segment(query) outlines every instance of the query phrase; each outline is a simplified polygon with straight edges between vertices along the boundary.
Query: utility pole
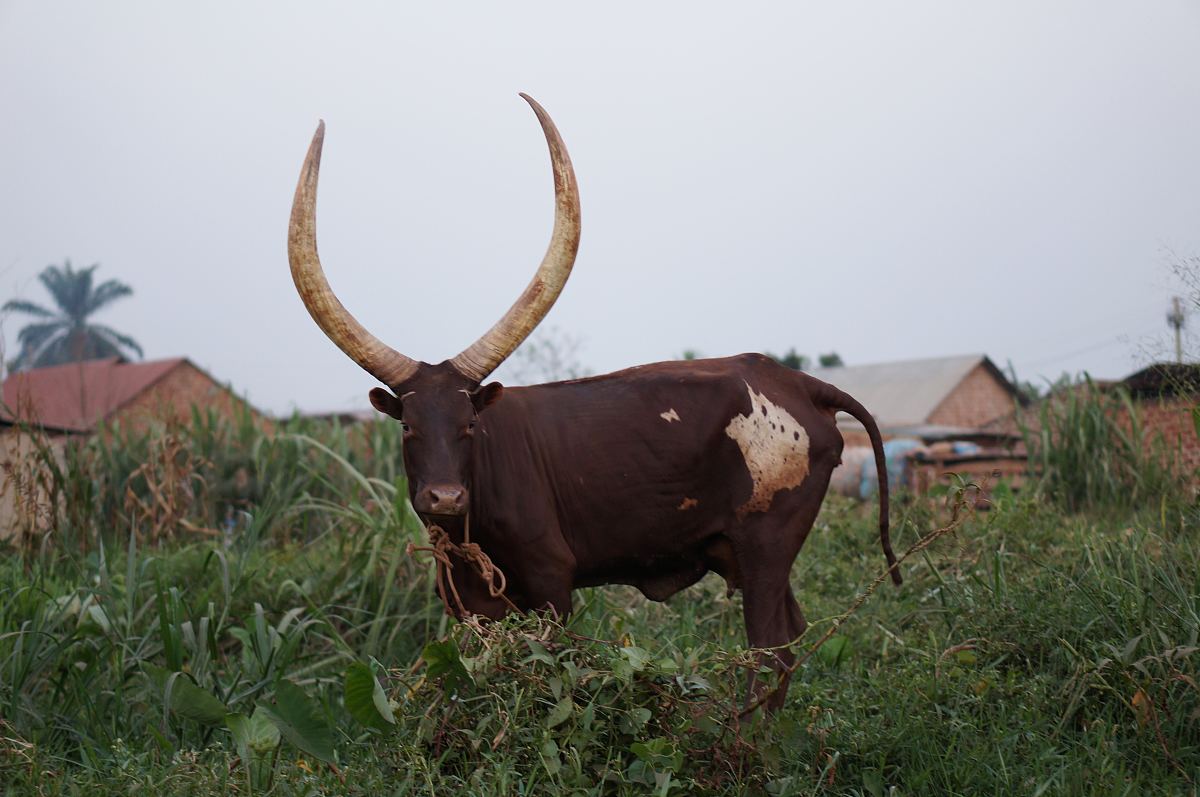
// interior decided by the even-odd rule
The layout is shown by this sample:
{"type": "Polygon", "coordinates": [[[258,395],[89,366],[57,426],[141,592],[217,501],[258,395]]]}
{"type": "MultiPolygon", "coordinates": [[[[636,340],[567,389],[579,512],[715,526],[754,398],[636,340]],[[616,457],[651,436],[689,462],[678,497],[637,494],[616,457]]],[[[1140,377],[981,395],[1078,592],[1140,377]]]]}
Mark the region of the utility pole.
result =
{"type": "Polygon", "coordinates": [[[1182,364],[1183,360],[1182,349],[1182,330],[1185,325],[1186,317],[1180,297],[1176,296],[1172,298],[1172,308],[1168,313],[1166,318],[1169,326],[1174,330],[1176,362],[1182,364]]]}

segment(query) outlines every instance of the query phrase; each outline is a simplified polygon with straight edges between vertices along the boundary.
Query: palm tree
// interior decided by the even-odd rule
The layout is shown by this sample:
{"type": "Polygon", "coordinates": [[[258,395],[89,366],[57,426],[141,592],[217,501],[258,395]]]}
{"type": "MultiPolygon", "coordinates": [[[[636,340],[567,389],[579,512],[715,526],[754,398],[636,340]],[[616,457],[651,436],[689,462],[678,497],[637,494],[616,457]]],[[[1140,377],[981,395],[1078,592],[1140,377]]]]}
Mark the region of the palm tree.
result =
{"type": "Polygon", "coordinates": [[[130,287],[116,280],[110,280],[93,287],[93,273],[99,264],[75,271],[67,259],[62,268],[51,264],[38,277],[50,294],[58,309],[52,310],[35,303],[22,300],[10,300],[4,304],[3,310],[25,313],[40,319],[21,328],[18,334],[19,354],[10,365],[11,370],[20,370],[123,355],[129,350],[142,357],[142,349],[135,340],[107,326],[89,322],[89,317],[116,299],[133,293],[130,287]]]}

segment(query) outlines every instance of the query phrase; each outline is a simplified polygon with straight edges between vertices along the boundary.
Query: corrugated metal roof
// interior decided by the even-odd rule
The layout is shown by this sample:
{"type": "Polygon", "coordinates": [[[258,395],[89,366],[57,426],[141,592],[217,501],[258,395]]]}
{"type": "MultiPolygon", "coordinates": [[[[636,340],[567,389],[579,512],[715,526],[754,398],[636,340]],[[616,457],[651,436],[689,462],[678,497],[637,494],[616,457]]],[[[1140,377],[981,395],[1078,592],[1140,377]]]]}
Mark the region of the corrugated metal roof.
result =
{"type": "Polygon", "coordinates": [[[3,400],[0,404],[0,419],[11,422],[16,420],[28,422],[56,430],[72,432],[90,432],[101,422],[186,360],[178,358],[138,363],[128,363],[117,357],[30,370],[10,375],[3,384],[3,400]]]}
{"type": "MultiPolygon", "coordinates": [[[[901,361],[877,364],[812,369],[808,373],[850,394],[870,411],[882,429],[928,424],[930,416],[939,405],[975,367],[987,360],[983,353],[958,356],[901,361]]],[[[839,422],[846,426],[858,424],[846,416],[840,416],[839,422]]]]}

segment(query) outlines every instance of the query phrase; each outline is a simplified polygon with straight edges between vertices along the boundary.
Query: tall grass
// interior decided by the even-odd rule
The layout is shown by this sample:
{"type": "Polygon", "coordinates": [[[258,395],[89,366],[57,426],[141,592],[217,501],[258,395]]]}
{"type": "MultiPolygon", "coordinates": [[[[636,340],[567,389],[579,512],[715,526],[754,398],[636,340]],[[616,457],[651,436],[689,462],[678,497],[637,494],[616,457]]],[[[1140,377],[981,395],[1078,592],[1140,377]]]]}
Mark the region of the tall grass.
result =
{"type": "Polygon", "coordinates": [[[347,430],[297,421],[265,434],[197,414],[191,423],[133,435],[118,429],[59,456],[43,441],[32,447],[27,470],[41,470],[50,510],[37,518],[44,544],[21,538],[0,563],[0,709],[8,742],[39,751],[33,769],[66,766],[89,772],[108,770],[117,750],[155,758],[204,747],[228,732],[222,723],[268,711],[317,713],[350,663],[378,657],[386,661],[411,661],[439,624],[426,566],[404,555],[422,528],[407,503],[405,483],[395,470],[396,437],[388,430],[347,430]],[[366,474],[353,464],[370,460],[394,480],[366,474]]]}
{"type": "Polygon", "coordinates": [[[1120,385],[1101,390],[1088,376],[1079,381],[1063,380],[1037,407],[1037,416],[1024,418],[1021,426],[1032,468],[1040,473],[1043,493],[1069,511],[1097,508],[1130,508],[1151,504],[1182,493],[1183,477],[1178,454],[1158,435],[1147,434],[1137,405],[1120,385]]]}
{"type": "MultiPolygon", "coordinates": [[[[796,674],[786,707],[774,718],[736,719],[747,662],[739,601],[713,576],[667,603],[650,603],[628,588],[581,590],[569,622],[521,616],[485,625],[447,622],[433,589],[429,565],[406,555],[406,546],[424,534],[408,506],[393,425],[344,428],[293,421],[263,431],[201,415],[152,435],[115,430],[56,460],[59,497],[42,539],[11,544],[0,560],[0,791],[47,794],[465,794],[488,795],[1088,794],[1189,793],[1200,779],[1200,515],[1180,499],[1081,517],[1034,496],[997,495],[995,508],[906,563],[904,588],[874,597],[796,674]],[[147,516],[155,490],[171,512],[147,516]],[[159,471],[142,467],[158,452],[159,471]]],[[[822,635],[877,573],[874,510],[831,497],[794,569],[794,586],[810,620],[809,641],[822,635]]],[[[939,507],[917,497],[894,516],[895,539],[907,548],[929,529],[939,507]]]]}
{"type": "Polygon", "coordinates": [[[30,499],[19,503],[14,529],[27,544],[37,544],[45,535],[54,540],[56,550],[91,551],[104,535],[122,539],[131,528],[140,541],[158,542],[179,535],[225,537],[253,525],[256,535],[275,535],[288,539],[309,539],[330,530],[321,515],[293,510],[301,500],[371,507],[380,500],[379,483],[392,486],[403,479],[400,454],[400,435],[394,424],[366,424],[349,427],[296,417],[264,429],[247,411],[231,420],[210,411],[193,410],[190,420],[136,428],[110,425],[91,438],[52,439],[35,428],[21,428],[29,454],[20,461],[7,463],[6,489],[17,490],[19,480],[30,499]]]}

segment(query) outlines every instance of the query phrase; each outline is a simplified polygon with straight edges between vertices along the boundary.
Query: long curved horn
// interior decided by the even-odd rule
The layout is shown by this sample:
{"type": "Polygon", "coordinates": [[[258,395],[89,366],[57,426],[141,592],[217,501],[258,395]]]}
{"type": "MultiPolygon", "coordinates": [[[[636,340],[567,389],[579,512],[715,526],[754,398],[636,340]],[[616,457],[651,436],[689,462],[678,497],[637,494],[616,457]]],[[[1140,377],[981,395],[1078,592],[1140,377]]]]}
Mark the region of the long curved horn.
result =
{"type": "Polygon", "coordinates": [[[315,208],[319,170],[325,127],[321,120],[315,133],[306,157],[293,202],[288,235],[288,251],[292,276],[298,293],[314,321],[341,350],[364,369],[389,387],[396,387],[413,375],[419,367],[418,363],[384,344],[367,331],[346,309],[334,294],[324,274],[317,251],[315,208]]]}
{"type": "Polygon", "coordinates": [[[533,279],[504,316],[477,341],[450,361],[454,368],[479,383],[501,364],[534,329],[554,304],[571,272],[579,245],[581,217],[577,183],[567,150],[551,118],[539,104],[523,92],[521,97],[527,101],[538,117],[546,138],[552,162],[556,197],[554,226],[549,247],[533,279]]]}

